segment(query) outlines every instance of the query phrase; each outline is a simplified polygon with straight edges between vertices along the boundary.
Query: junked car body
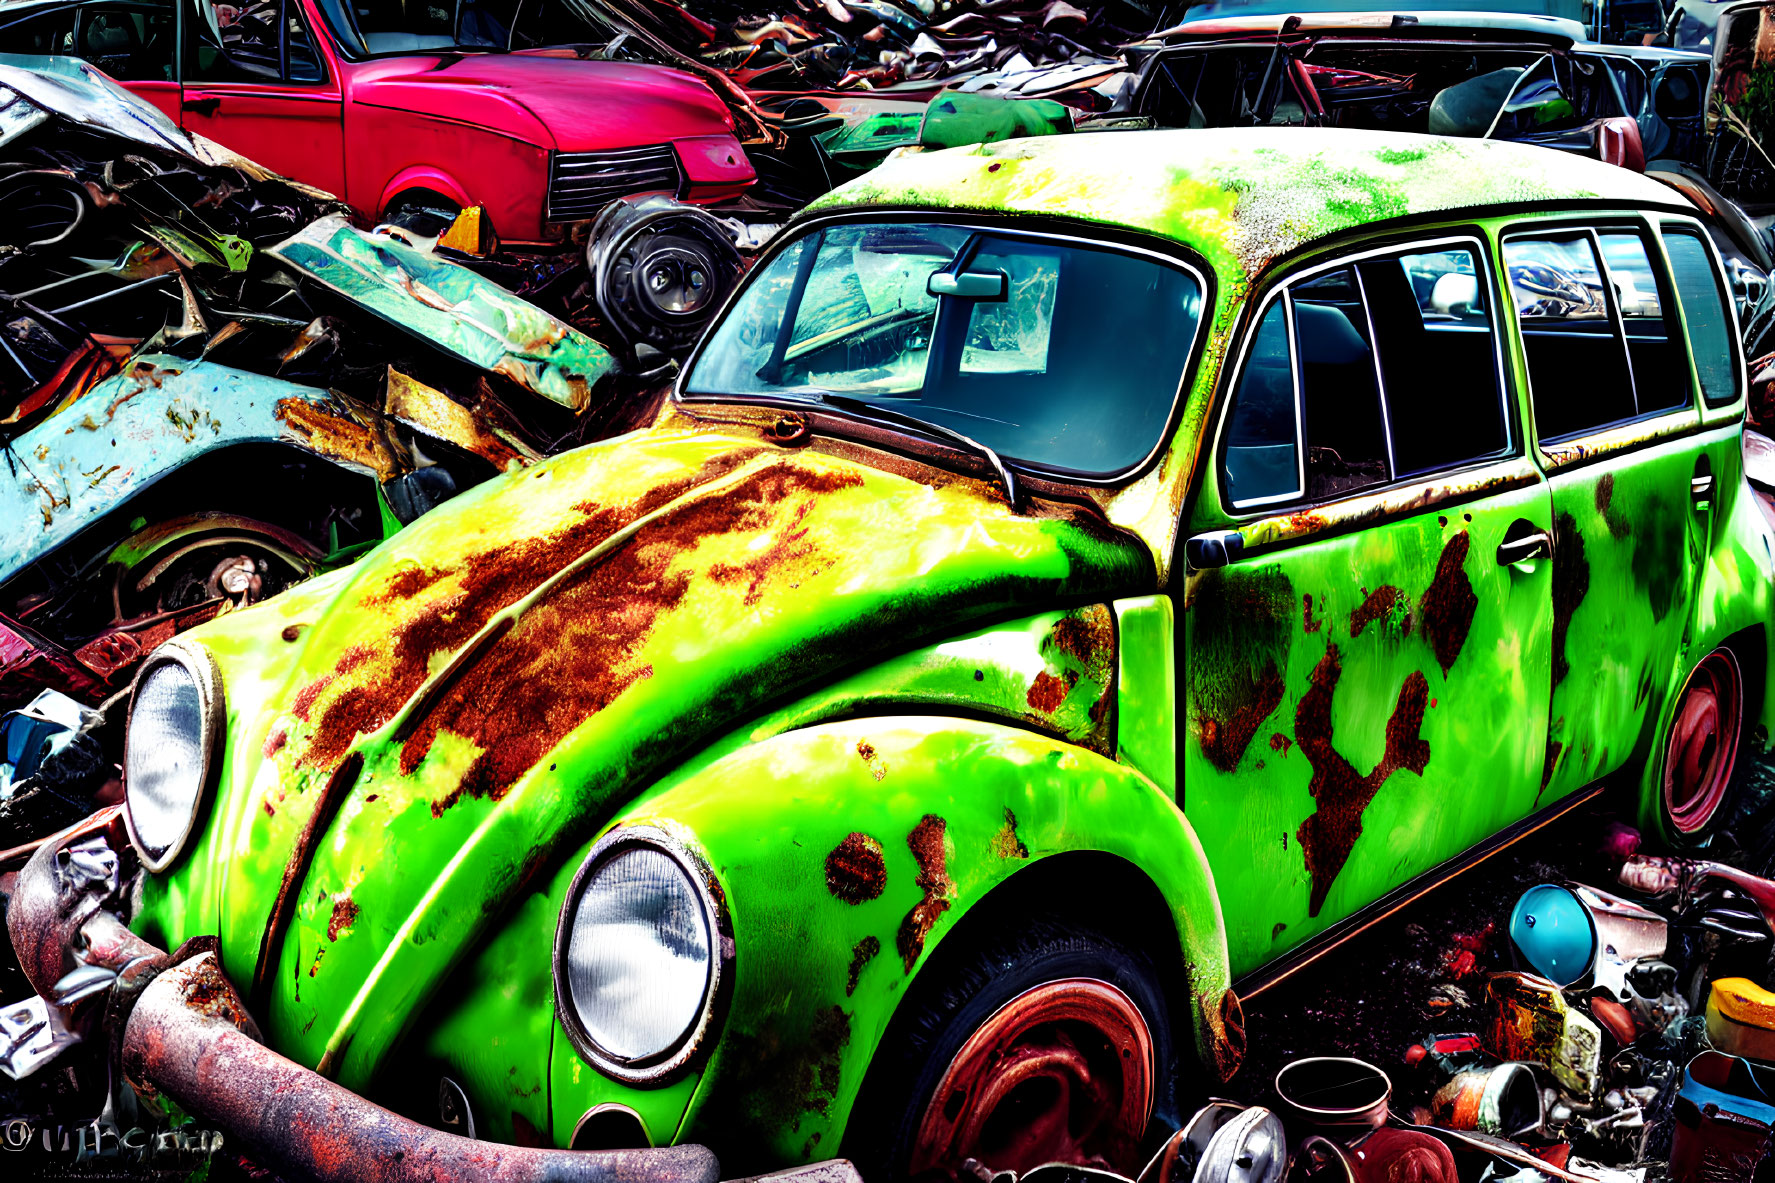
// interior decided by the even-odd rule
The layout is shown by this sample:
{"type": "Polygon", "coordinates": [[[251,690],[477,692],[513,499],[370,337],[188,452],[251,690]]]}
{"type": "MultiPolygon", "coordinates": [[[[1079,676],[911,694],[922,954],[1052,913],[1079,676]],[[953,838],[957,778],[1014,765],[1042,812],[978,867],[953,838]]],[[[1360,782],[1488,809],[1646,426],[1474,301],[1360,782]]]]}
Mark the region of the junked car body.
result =
{"type": "MultiPolygon", "coordinates": [[[[1729,795],[1737,753],[1767,743],[1772,538],[1742,479],[1744,368],[1721,264],[1691,206],[1641,174],[1518,144],[1332,129],[1269,128],[1063,136],[896,157],[793,222],[722,313],[653,426],[491,481],[421,520],[359,562],[163,645],[138,679],[126,737],[124,822],[42,847],[18,874],[9,928],[39,995],[68,1031],[94,1031],[93,994],[58,1002],[62,974],[116,958],[69,932],[124,916],[149,948],[188,950],[170,981],[235,987],[269,1047],[221,1085],[197,1082],[156,1043],[202,1053],[245,1023],[192,1017],[171,985],[121,1036],[138,1085],[164,1090],[272,1162],[314,1170],[319,1147],[352,1146],[350,1089],[486,1140],[587,1148],[707,1142],[730,1174],[847,1154],[872,1178],[1099,1161],[1132,1173],[1150,1124],[1174,1128],[1181,1096],[1236,1072],[1245,1045],[1240,1000],[1389,899],[1424,888],[1537,814],[1565,809],[1614,778],[1672,841],[1704,836],[1729,795]],[[309,1096],[300,1129],[267,1132],[257,1098],[283,1114],[309,1096]]],[[[432,1164],[504,1152],[486,1141],[449,1143],[432,1164]]]]}
{"type": "Polygon", "coordinates": [[[93,705],[128,684],[139,657],[169,635],[345,561],[462,487],[537,458],[561,437],[597,431],[623,410],[608,382],[616,362],[599,344],[471,271],[388,233],[365,233],[347,223],[341,204],[184,132],[82,61],[0,58],[7,223],[0,263],[0,449],[0,707],[17,707],[47,685],[93,705]]]}

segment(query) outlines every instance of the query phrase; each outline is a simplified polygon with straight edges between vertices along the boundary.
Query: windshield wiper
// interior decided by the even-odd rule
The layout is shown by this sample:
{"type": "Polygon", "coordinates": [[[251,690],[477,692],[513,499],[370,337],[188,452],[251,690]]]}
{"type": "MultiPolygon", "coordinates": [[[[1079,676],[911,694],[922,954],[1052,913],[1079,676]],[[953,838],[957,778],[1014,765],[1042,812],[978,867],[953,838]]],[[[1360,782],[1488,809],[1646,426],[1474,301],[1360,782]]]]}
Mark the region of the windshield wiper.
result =
{"type": "Polygon", "coordinates": [[[1012,471],[994,449],[954,429],[860,399],[823,390],[803,390],[795,392],[796,396],[807,395],[824,404],[864,418],[870,418],[927,433],[960,445],[969,452],[987,461],[1003,486],[1007,500],[1014,511],[1019,511],[1019,489],[1012,471]]]}

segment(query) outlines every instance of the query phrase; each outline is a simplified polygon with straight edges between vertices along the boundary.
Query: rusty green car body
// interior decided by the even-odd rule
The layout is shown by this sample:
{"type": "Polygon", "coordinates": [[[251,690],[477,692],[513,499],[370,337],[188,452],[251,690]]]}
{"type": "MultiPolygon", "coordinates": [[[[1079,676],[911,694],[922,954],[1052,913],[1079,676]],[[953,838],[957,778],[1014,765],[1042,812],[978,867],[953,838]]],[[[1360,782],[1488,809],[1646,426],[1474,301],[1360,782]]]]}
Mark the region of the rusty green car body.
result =
{"type": "MultiPolygon", "coordinates": [[[[1717,258],[1694,215],[1672,191],[1626,171],[1517,145],[1318,130],[1070,135],[897,157],[803,213],[750,282],[780,279],[794,250],[845,227],[920,224],[1040,236],[1153,258],[1197,285],[1196,323],[1176,323],[1180,365],[1145,451],[1116,473],[1081,476],[1007,452],[1014,486],[977,445],[808,398],[697,391],[700,357],[656,424],[488,483],[419,521],[357,564],[187,634],[221,671],[226,731],[188,841],[146,883],[134,928],[165,945],[210,933],[275,1049],[353,1089],[394,1102],[457,1081],[485,1138],[569,1145],[589,1112],[631,1114],[651,1142],[707,1141],[732,1173],[837,1155],[892,1020],[937,954],[1064,896],[1138,928],[1171,991],[1179,1089],[1200,1091],[1236,1069],[1244,1038],[1234,983],[1275,973],[1395,895],[1607,778],[1641,795],[1645,822],[1679,839],[1665,789],[1673,718],[1700,662],[1723,650],[1716,746],[1766,745],[1771,541],[1742,481],[1743,367],[1717,258]],[[557,932],[593,844],[624,831],[669,845],[700,870],[715,948],[697,1023],[657,1073],[598,1061],[555,986],[557,932]],[[1380,341],[1381,280],[1435,266],[1417,362],[1376,361],[1386,454],[1362,461],[1348,425],[1300,408],[1338,362],[1300,326],[1367,301],[1366,338],[1380,341]],[[1535,334],[1590,299],[1589,347],[1613,340],[1635,368],[1620,414],[1606,409],[1607,368],[1572,376],[1608,421],[1546,439],[1535,427],[1560,397],[1535,334]],[[1247,456],[1239,393],[1266,364],[1296,413],[1247,456]],[[1553,251],[1578,275],[1590,248],[1619,272],[1612,287],[1525,296],[1553,251]],[[1467,390],[1495,389],[1494,407],[1461,409],[1467,390]],[[1641,302],[1621,311],[1642,256],[1641,302]]],[[[722,327],[750,306],[743,289],[702,348],[731,348],[722,327]]]]}

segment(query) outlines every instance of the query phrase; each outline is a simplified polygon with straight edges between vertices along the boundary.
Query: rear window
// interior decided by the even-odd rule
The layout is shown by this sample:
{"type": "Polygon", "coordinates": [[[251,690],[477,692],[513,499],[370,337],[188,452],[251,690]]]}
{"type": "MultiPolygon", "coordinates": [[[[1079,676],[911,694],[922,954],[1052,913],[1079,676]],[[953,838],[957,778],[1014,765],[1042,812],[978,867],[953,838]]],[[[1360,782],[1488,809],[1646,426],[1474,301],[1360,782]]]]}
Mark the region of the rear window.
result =
{"type": "Polygon", "coordinates": [[[1728,404],[1738,397],[1738,366],[1731,315],[1709,246],[1694,231],[1666,225],[1664,241],[1688,333],[1688,342],[1703,396],[1710,405],[1728,404]]]}
{"type": "Polygon", "coordinates": [[[1537,429],[1541,439],[1554,440],[1591,433],[1640,417],[1671,412],[1692,405],[1687,362],[1673,313],[1672,294],[1652,240],[1636,227],[1568,230],[1507,238],[1502,251],[1522,335],[1537,429]]]}
{"type": "Polygon", "coordinates": [[[1477,247],[1463,244],[1438,244],[1357,261],[1294,282],[1270,302],[1250,340],[1227,421],[1223,470],[1229,501],[1234,508],[1253,508],[1300,498],[1318,501],[1504,454],[1511,444],[1498,360],[1495,320],[1477,247]]]}
{"type": "Polygon", "coordinates": [[[754,275],[710,337],[682,386],[686,397],[767,397],[817,403],[829,398],[867,403],[959,432],[1011,459],[1050,470],[1094,476],[1122,473],[1142,463],[1163,438],[1200,326],[1204,287],[1190,270],[1156,257],[1062,239],[940,223],[850,223],[812,232],[784,249],[754,275]]]}

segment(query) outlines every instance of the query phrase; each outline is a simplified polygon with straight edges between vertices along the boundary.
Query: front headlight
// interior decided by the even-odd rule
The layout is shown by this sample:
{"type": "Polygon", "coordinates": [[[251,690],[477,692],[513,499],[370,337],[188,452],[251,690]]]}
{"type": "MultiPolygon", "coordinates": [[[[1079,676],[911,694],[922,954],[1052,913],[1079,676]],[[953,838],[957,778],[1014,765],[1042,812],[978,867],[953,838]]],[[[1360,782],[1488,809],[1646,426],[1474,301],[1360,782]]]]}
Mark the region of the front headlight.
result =
{"type": "Polygon", "coordinates": [[[212,657],[202,646],[174,639],[156,648],[135,683],[124,740],[125,818],[130,838],[147,870],[159,872],[171,864],[186,844],[205,800],[224,717],[221,680],[212,657]]]}
{"type": "Polygon", "coordinates": [[[657,1080],[683,1066],[696,1054],[712,1024],[723,981],[730,977],[731,944],[702,860],[679,840],[654,826],[633,826],[614,831],[596,844],[570,886],[556,934],[554,976],[558,1012],[573,1043],[598,1069],[619,1080],[634,1083],[657,1080]]]}

